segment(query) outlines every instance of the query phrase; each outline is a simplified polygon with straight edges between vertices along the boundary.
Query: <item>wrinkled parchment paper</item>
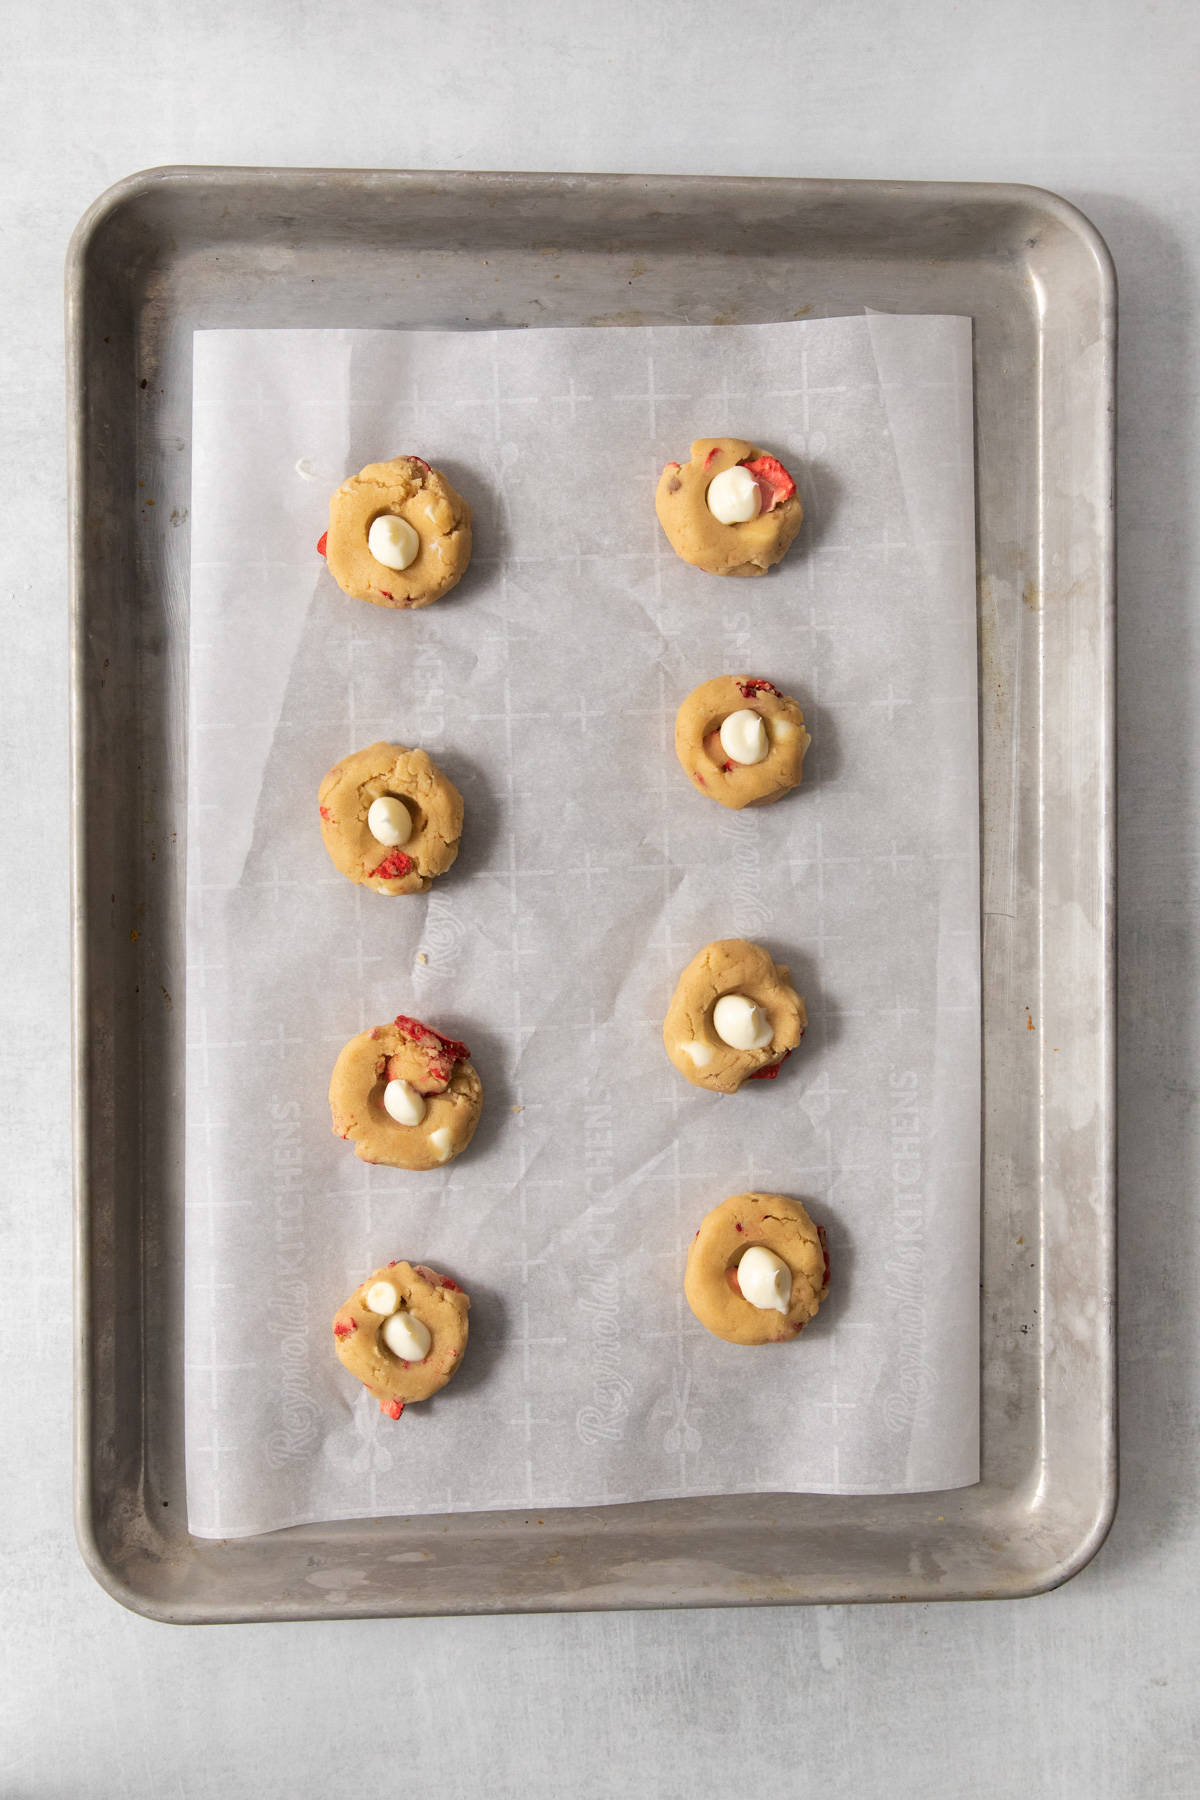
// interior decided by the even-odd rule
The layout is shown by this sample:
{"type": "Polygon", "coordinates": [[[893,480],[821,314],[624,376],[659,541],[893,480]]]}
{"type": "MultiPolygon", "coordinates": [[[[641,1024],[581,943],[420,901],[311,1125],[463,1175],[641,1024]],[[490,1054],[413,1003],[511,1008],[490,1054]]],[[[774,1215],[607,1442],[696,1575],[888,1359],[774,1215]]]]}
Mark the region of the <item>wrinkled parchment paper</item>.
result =
{"type": "Polygon", "coordinates": [[[979,1100],[978,777],[969,319],[874,316],[750,327],[483,332],[215,331],[195,336],[188,841],[186,1371],[187,1503],[192,1532],[229,1537],[317,1519],[772,1490],[883,1492],[969,1484],[977,1479],[979,1100]],[[485,1116],[470,1152],[440,1172],[417,1174],[364,1165],[329,1130],[327,1078],[345,1039],[403,1010],[467,1041],[485,1085],[485,1116]],[[365,463],[407,450],[444,469],[475,507],[475,561],[452,596],[420,612],[386,612],[342,596],[316,552],[332,488],[365,463]],[[683,1255],[706,1210],[751,1187],[799,1196],[829,1232],[834,1288],[817,1321],[792,1346],[743,1349],[710,1337],[683,1302],[683,1255]],[[317,782],[341,755],[381,738],[427,748],[466,796],[460,859],[428,896],[390,899],[351,887],[328,862],[318,833],[317,782]],[[724,1098],[688,1086],[664,1056],[660,1023],[679,971],[704,942],[750,936],[789,964],[808,1005],[809,1033],[778,1079],[724,1098]],[[724,431],[777,452],[798,478],[807,520],[784,565],[761,580],[716,580],[679,562],[658,531],[652,497],[661,463],[724,431]],[[473,1298],[463,1371],[442,1394],[392,1423],[335,1360],[330,1317],[361,1276],[389,1258],[421,1259],[459,1279],[473,1298]],[[802,788],[778,805],[733,815],[693,791],[672,753],[674,710],[694,685],[722,671],[760,674],[801,699],[814,740],[802,788]]]}

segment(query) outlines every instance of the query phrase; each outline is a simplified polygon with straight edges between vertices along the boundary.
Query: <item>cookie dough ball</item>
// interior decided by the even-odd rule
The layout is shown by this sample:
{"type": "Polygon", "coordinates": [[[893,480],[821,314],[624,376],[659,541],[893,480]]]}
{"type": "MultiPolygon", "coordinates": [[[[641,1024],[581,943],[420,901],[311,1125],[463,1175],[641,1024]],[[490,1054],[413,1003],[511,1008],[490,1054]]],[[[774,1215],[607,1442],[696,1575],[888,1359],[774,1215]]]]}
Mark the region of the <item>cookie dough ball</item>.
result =
{"type": "Polygon", "coordinates": [[[423,750],[378,742],[342,760],[322,778],[318,796],[323,842],[336,868],[351,881],[391,895],[423,892],[452,865],[458,854],[464,811],[462,795],[423,750]]]}
{"type": "Polygon", "coordinates": [[[689,1250],[685,1274],[685,1296],[696,1318],[713,1334],[731,1343],[751,1345],[792,1341],[815,1315],[829,1291],[829,1260],[824,1229],[815,1225],[802,1204],[780,1195],[753,1192],[730,1197],[705,1216],[689,1250]]]}
{"type": "Polygon", "coordinates": [[[667,463],[658,482],[655,511],[672,548],[684,561],[712,574],[726,576],[759,576],[781,560],[800,530],[804,511],[793,478],[777,459],[744,440],[726,437],[698,440],[691,445],[689,464],[667,463]]]}
{"type": "Polygon", "coordinates": [[[675,752],[687,776],[701,792],[731,810],[773,803],[801,782],[804,757],[811,742],[799,704],[764,679],[739,675],[717,677],[696,688],[678,708],[675,730],[675,752]]]}
{"type": "Polygon", "coordinates": [[[412,1170],[433,1170],[456,1158],[470,1143],[482,1109],[482,1084],[465,1045],[449,1039],[417,1020],[401,1015],[392,1023],[360,1033],[343,1048],[336,1061],[329,1089],[333,1133],[354,1142],[356,1156],[367,1162],[412,1170]]]}
{"type": "Polygon", "coordinates": [[[348,595],[385,607],[418,609],[440,598],[456,585],[468,567],[472,546],[472,509],[442,473],[415,456],[401,456],[386,462],[372,463],[342,484],[331,497],[329,529],[321,543],[331,574],[348,595]]]}
{"type": "Polygon", "coordinates": [[[447,1384],[458,1368],[467,1341],[469,1300],[458,1284],[422,1264],[394,1261],[374,1271],[339,1309],[333,1321],[335,1347],[342,1364],[379,1400],[381,1412],[398,1419],[406,1405],[425,1400],[447,1384]]]}
{"type": "Polygon", "coordinates": [[[804,1003],[792,985],[789,968],[775,964],[764,949],[744,939],[717,940],[700,951],[680,976],[664,1022],[664,1043],[670,1059],[692,1084],[724,1093],[735,1093],[746,1079],[773,1079],[781,1063],[801,1041],[807,1022],[804,1003]]]}

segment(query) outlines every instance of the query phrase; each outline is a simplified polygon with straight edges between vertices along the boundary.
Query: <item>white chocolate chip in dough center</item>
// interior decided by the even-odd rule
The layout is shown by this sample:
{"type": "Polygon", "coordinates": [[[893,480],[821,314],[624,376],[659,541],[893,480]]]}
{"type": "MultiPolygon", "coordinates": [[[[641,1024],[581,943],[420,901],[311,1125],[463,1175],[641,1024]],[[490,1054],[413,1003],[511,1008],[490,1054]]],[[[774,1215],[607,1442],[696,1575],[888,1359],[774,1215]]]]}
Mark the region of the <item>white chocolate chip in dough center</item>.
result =
{"type": "Polygon", "coordinates": [[[368,830],[375,839],[386,847],[397,847],[407,842],[413,831],[413,818],[405,802],[394,795],[380,795],[372,802],[367,815],[368,830]]]}
{"type": "Polygon", "coordinates": [[[420,549],[420,536],[406,520],[393,514],[382,514],[372,521],[368,534],[368,551],[375,561],[392,570],[401,571],[410,566],[416,558],[420,549]]]}
{"type": "Polygon", "coordinates": [[[412,1126],[419,1125],[425,1116],[426,1104],[424,1097],[406,1080],[396,1079],[388,1082],[384,1088],[383,1103],[386,1111],[399,1125],[412,1126]]]}
{"type": "Polygon", "coordinates": [[[769,741],[762,715],[748,708],[739,710],[727,716],[721,725],[719,735],[722,748],[727,758],[741,766],[753,766],[765,760],[769,753],[769,741]]]}
{"type": "Polygon", "coordinates": [[[429,1133],[429,1142],[441,1162],[448,1160],[451,1150],[451,1133],[448,1127],[440,1127],[429,1133]]]}
{"type": "Polygon", "coordinates": [[[739,464],[720,472],[710,483],[706,491],[706,501],[709,511],[719,522],[727,525],[747,522],[757,517],[761,507],[761,493],[757,482],[747,469],[739,464]]]}
{"type": "Polygon", "coordinates": [[[374,1283],[368,1288],[364,1297],[364,1303],[367,1309],[373,1313],[387,1316],[395,1312],[399,1304],[399,1294],[393,1283],[384,1279],[374,1283]]]}
{"type": "Polygon", "coordinates": [[[783,1314],[789,1312],[792,1278],[788,1265],[773,1252],[763,1246],[755,1245],[746,1250],[737,1266],[738,1286],[743,1297],[752,1305],[762,1310],[773,1309],[783,1314]]]}
{"type": "Polygon", "coordinates": [[[399,1359],[408,1363],[419,1363],[427,1356],[431,1343],[431,1334],[427,1326],[409,1311],[398,1311],[387,1318],[381,1330],[381,1336],[388,1350],[399,1359]]]}
{"type": "Polygon", "coordinates": [[[713,1026],[717,1034],[726,1045],[739,1050],[762,1049],[770,1043],[773,1035],[771,1024],[759,1006],[747,997],[739,994],[725,994],[716,1002],[713,1014],[713,1026]]]}
{"type": "Polygon", "coordinates": [[[682,1050],[698,1068],[707,1067],[713,1059],[715,1052],[712,1046],[701,1041],[695,1040],[681,1044],[682,1050]]]}

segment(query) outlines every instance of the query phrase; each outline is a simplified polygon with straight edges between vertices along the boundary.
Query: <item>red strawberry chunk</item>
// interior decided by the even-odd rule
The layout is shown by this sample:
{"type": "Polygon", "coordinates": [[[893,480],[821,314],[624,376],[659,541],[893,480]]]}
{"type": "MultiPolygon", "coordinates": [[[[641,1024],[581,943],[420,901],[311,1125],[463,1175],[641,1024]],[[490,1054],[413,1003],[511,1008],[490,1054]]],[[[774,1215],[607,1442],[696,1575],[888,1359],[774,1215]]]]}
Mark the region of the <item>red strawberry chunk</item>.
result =
{"type": "Polygon", "coordinates": [[[399,849],[393,849],[371,872],[374,877],[387,880],[406,878],[414,866],[412,859],[399,849]]]}
{"type": "Polygon", "coordinates": [[[703,466],[706,470],[711,464],[721,453],[719,447],[714,447],[707,455],[703,466]]]}
{"type": "Polygon", "coordinates": [[[347,1337],[357,1330],[357,1321],[352,1318],[348,1321],[337,1321],[333,1327],[335,1335],[341,1340],[347,1337]]]}
{"type": "Polygon", "coordinates": [[[322,804],[319,808],[321,818],[330,823],[333,817],[331,810],[322,804]]]}
{"type": "Polygon", "coordinates": [[[758,678],[748,678],[744,681],[737,684],[744,698],[750,699],[758,692],[767,692],[781,698],[780,690],[768,681],[758,678]]]}
{"type": "Polygon", "coordinates": [[[774,1080],[778,1075],[782,1064],[791,1054],[790,1048],[785,1051],[783,1056],[778,1063],[759,1070],[750,1075],[747,1079],[752,1080],[774,1080]]]}
{"type": "Polygon", "coordinates": [[[742,464],[754,478],[760,490],[763,513],[768,512],[795,494],[796,484],[786,468],[774,457],[765,455],[742,464]]]}
{"type": "Polygon", "coordinates": [[[451,1040],[414,1018],[403,1015],[397,1015],[394,1022],[397,1028],[406,1038],[429,1049],[432,1055],[448,1059],[451,1063],[467,1059],[470,1053],[468,1047],[462,1042],[451,1040]]]}
{"type": "Polygon", "coordinates": [[[328,533],[327,531],[321,535],[317,545],[317,552],[324,558],[327,553],[327,543],[328,533]]]}
{"type": "Polygon", "coordinates": [[[405,1403],[394,1398],[386,1402],[380,1401],[380,1409],[383,1414],[397,1421],[403,1413],[405,1403]]]}

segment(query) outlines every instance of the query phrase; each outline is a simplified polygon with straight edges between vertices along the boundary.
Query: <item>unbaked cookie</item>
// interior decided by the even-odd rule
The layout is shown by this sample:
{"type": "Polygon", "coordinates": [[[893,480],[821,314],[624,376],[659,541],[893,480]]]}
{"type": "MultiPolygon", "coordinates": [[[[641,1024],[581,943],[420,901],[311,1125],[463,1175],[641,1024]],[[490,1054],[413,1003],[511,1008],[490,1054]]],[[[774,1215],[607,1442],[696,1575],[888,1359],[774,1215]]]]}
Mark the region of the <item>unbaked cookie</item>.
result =
{"type": "Polygon", "coordinates": [[[374,1271],[339,1309],[332,1323],[336,1350],[341,1362],[379,1401],[381,1411],[398,1420],[406,1405],[424,1400],[446,1385],[458,1368],[467,1342],[469,1298],[456,1283],[422,1264],[394,1261],[374,1271]]]}
{"type": "Polygon", "coordinates": [[[357,1034],[340,1052],[332,1074],[329,1092],[333,1133],[354,1142],[356,1156],[367,1162],[412,1170],[436,1169],[461,1154],[475,1132],[482,1106],[482,1084],[465,1044],[449,1039],[417,1020],[400,1014],[392,1023],[357,1034]]]}
{"type": "Polygon", "coordinates": [[[322,836],[331,861],[349,880],[389,895],[423,892],[452,865],[458,853],[464,812],[462,795],[425,752],[380,741],[341,760],[321,781],[318,794],[322,836]]]}
{"type": "Polygon", "coordinates": [[[680,764],[694,785],[721,805],[733,809],[773,803],[801,782],[804,757],[811,742],[799,704],[765,680],[744,675],[720,676],[698,686],[682,703],[676,717],[675,748],[680,764]]]}
{"type": "Polygon", "coordinates": [[[713,941],[696,955],[680,976],[663,1025],[664,1044],[671,1061],[692,1084],[724,1093],[735,1093],[746,1079],[773,1079],[781,1063],[801,1041],[807,1022],[804,1002],[793,987],[788,967],[775,964],[764,949],[746,940],[734,939],[713,941]]]}
{"type": "Polygon", "coordinates": [[[753,1192],[729,1197],[705,1216],[688,1251],[684,1284],[687,1301],[698,1320],[713,1334],[735,1344],[751,1345],[792,1341],[815,1315],[829,1291],[829,1259],[824,1229],[814,1224],[803,1205],[784,1196],[753,1192]]]}
{"type": "Polygon", "coordinates": [[[389,461],[371,464],[343,483],[331,497],[329,529],[318,544],[337,583],[349,596],[387,607],[416,609],[439,599],[457,584],[469,564],[472,546],[472,516],[470,506],[443,475],[416,456],[400,456],[389,461]]]}
{"type": "Polygon", "coordinates": [[[668,463],[661,474],[656,493],[656,514],[673,549],[684,561],[719,576],[759,576],[781,560],[799,532],[804,512],[793,478],[780,462],[745,440],[725,437],[698,440],[691,445],[689,464],[668,463]]]}

